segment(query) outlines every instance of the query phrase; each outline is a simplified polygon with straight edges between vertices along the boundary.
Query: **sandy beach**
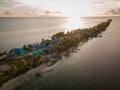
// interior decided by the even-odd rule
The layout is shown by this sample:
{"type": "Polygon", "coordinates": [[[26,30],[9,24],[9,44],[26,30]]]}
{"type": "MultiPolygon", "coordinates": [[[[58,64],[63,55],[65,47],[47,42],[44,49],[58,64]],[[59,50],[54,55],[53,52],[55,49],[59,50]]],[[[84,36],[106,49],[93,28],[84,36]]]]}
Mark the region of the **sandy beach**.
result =
{"type": "MultiPolygon", "coordinates": [[[[0,89],[1,90],[12,90],[23,83],[24,82],[32,78],[33,76],[34,78],[36,74],[42,72],[42,70],[52,65],[48,65],[50,64],[54,65],[55,63],[62,59],[63,56],[65,56],[67,52],[68,51],[64,51],[64,52],[59,53],[59,57],[61,57],[62,58],[57,58],[56,60],[51,60],[51,62],[44,64],[40,65],[37,67],[30,70],[23,74],[16,77],[17,78],[12,79],[5,83],[3,85],[0,89]]],[[[77,49],[76,49],[72,47],[68,50],[69,52],[73,52],[77,51],[77,49]],[[75,51],[73,50],[75,49],[75,51]]],[[[79,45],[79,47],[83,45],[85,43],[81,42],[79,45]]]]}
{"type": "Polygon", "coordinates": [[[12,79],[5,83],[3,85],[0,89],[1,90],[9,90],[13,89],[25,81],[26,81],[35,76],[37,74],[35,73],[41,72],[43,68],[47,67],[47,65],[45,64],[43,65],[41,65],[37,67],[30,70],[24,74],[21,75],[16,77],[17,78],[12,79]],[[13,85],[14,85],[14,86],[13,87],[13,85]]]}

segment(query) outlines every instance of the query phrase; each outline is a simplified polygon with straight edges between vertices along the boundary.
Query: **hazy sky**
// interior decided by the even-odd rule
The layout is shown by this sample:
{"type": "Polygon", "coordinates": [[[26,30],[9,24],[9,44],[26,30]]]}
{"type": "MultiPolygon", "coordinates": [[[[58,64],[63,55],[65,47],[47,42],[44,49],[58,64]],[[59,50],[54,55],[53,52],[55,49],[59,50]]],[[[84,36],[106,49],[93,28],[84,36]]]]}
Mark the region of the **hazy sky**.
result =
{"type": "Polygon", "coordinates": [[[74,17],[83,16],[88,16],[105,15],[120,15],[120,0],[0,0],[0,16],[34,16],[47,15],[51,15],[68,16],[74,17]]]}

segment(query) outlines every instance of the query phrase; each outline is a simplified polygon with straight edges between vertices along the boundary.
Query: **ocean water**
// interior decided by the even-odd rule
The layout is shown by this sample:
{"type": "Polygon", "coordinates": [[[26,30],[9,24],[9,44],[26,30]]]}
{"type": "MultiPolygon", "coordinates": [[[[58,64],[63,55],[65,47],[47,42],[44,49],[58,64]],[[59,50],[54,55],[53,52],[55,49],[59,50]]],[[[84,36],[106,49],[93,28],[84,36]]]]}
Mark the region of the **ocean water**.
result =
{"type": "Polygon", "coordinates": [[[67,21],[63,18],[0,18],[0,51],[8,50],[12,48],[24,46],[22,45],[27,44],[33,43],[40,42],[42,38],[46,38],[44,39],[50,38],[51,35],[55,34],[55,33],[60,31],[64,31],[65,29],[66,28],[62,27],[62,24],[65,24],[63,23],[67,21]]]}
{"type": "MultiPolygon", "coordinates": [[[[36,76],[26,81],[17,88],[17,90],[120,90],[120,22],[120,17],[111,17],[113,20],[110,25],[105,32],[101,33],[102,37],[94,38],[83,44],[84,45],[77,47],[81,50],[77,53],[71,53],[70,57],[64,57],[58,62],[54,65],[50,67],[44,69],[41,73],[42,77],[38,77],[36,76]]],[[[31,23],[34,23],[31,21],[30,29],[29,30],[28,26],[30,22],[28,19],[29,22],[25,21],[26,20],[20,21],[22,22],[24,21],[26,22],[19,24],[23,26],[21,27],[17,28],[22,30],[20,31],[17,32],[24,33],[23,36],[16,35],[17,37],[12,41],[8,41],[10,42],[9,43],[13,42],[16,42],[20,38],[24,38],[22,43],[28,41],[28,43],[39,40],[38,37],[41,39],[41,35],[43,34],[44,39],[46,36],[50,34],[45,33],[49,32],[55,33],[59,31],[64,31],[69,30],[75,28],[80,28],[91,27],[103,21],[105,21],[109,18],[79,18],[77,23],[75,19],[65,18],[58,18],[50,19],[50,20],[44,18],[42,21],[47,22],[47,23],[45,27],[43,25],[43,28],[48,28],[45,32],[39,25],[35,26],[31,23]],[[30,30],[32,26],[32,30],[36,30],[38,29],[39,30],[34,32],[30,30]],[[29,39],[29,35],[32,35],[34,37],[29,39]],[[44,32],[44,33],[40,34],[40,35],[36,32],[44,32]],[[49,22],[50,25],[46,26],[49,22]],[[22,31],[26,30],[26,32],[22,32],[22,31]],[[28,22],[26,24],[26,25],[23,23],[28,22]],[[56,29],[52,29],[55,28],[56,26],[56,29]]],[[[2,36],[3,39],[0,38],[0,42],[2,39],[3,43],[1,47],[1,49],[6,46],[3,45],[4,43],[8,43],[9,42],[4,41],[7,37],[8,36],[9,38],[8,31],[11,35],[12,33],[9,32],[9,28],[4,30],[5,26],[4,28],[1,29],[2,34],[8,33],[7,34],[6,38],[4,37],[6,36],[2,36]]],[[[41,18],[35,20],[33,19],[35,25],[36,20],[40,23],[41,18]]],[[[19,45],[20,41],[16,44],[19,45]]],[[[17,33],[15,29],[15,35],[16,33],[17,33]]],[[[10,29],[11,30],[14,32],[14,30],[10,29]]],[[[10,47],[10,44],[7,46],[10,47]]],[[[6,23],[5,22],[3,19],[4,23],[6,23]]],[[[13,43],[12,43],[12,44],[17,45],[13,43]]]]}
{"type": "MultiPolygon", "coordinates": [[[[77,47],[81,50],[77,53],[71,53],[71,56],[69,57],[65,57],[56,64],[54,66],[47,68],[43,70],[42,77],[35,77],[25,82],[21,85],[19,87],[20,90],[119,90],[120,88],[120,22],[120,18],[112,18],[113,20],[112,22],[105,32],[101,33],[102,37],[96,38],[94,38],[90,40],[80,47],[77,47]]],[[[100,21],[106,20],[108,18],[85,18],[87,25],[92,25],[96,24],[96,22],[92,22],[93,21],[97,21],[97,24],[100,21]],[[92,23],[94,23],[94,24],[90,24],[92,23]],[[87,22],[88,20],[88,24],[87,22]]]]}
{"type": "Polygon", "coordinates": [[[104,20],[107,20],[103,18],[96,19],[94,18],[53,18],[47,17],[49,18],[0,18],[0,51],[11,50],[9,49],[21,47],[25,44],[36,43],[36,42],[40,42],[42,38],[49,39],[54,34],[61,31],[61,32],[65,32],[72,29],[79,28],[91,27],[104,20]]]}

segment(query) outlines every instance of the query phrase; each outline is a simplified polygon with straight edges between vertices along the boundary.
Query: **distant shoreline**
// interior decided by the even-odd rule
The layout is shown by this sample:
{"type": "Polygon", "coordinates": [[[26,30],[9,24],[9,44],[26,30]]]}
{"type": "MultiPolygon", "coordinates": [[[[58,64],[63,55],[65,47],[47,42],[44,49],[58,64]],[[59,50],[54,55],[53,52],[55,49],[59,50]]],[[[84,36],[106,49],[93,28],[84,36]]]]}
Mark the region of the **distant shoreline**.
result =
{"type": "MultiPolygon", "coordinates": [[[[65,16],[67,17],[64,16],[0,16],[0,18],[72,18],[70,17],[65,16]]],[[[100,15],[102,16],[82,16],[77,18],[98,18],[96,17],[100,18],[104,17],[103,18],[109,17],[108,18],[116,17],[120,17],[120,15],[110,15],[106,16],[108,15],[104,16],[100,15]]]]}
{"type": "Polygon", "coordinates": [[[35,16],[31,17],[33,16],[29,17],[16,17],[12,16],[14,17],[10,16],[12,17],[6,16],[1,17],[3,16],[0,17],[1,18],[70,18],[68,17],[60,17],[48,16],[50,17],[46,16],[42,16],[34,17],[35,16]]]}

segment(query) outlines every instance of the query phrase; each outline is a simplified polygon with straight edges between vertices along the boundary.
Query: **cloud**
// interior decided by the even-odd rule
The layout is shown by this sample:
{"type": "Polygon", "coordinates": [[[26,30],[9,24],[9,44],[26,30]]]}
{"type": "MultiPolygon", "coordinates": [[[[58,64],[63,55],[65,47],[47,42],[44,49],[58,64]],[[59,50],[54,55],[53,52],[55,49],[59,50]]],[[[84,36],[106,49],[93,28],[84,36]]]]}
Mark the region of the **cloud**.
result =
{"type": "Polygon", "coordinates": [[[52,11],[41,9],[36,8],[31,6],[23,5],[15,7],[14,8],[8,9],[4,11],[3,15],[5,15],[9,16],[7,15],[11,16],[9,15],[14,16],[42,16],[40,15],[44,16],[53,15],[60,14],[60,12],[58,11],[52,11]]]}
{"type": "Polygon", "coordinates": [[[62,12],[56,11],[52,11],[54,12],[46,10],[44,11],[45,15],[56,14],[60,14],[62,12]]]}
{"type": "Polygon", "coordinates": [[[22,4],[22,3],[16,0],[0,0],[0,8],[9,8],[22,4]]]}
{"type": "Polygon", "coordinates": [[[94,1],[93,4],[105,4],[107,2],[101,1],[94,1]]]}
{"type": "Polygon", "coordinates": [[[41,9],[34,6],[24,4],[22,1],[23,0],[0,0],[0,12],[1,10],[0,15],[5,15],[9,16],[7,15],[11,16],[9,15],[14,16],[33,16],[31,15],[35,16],[36,14],[36,16],[45,15],[53,15],[60,14],[60,12],[56,11],[52,11],[44,9],[41,9]]]}
{"type": "Polygon", "coordinates": [[[8,10],[4,12],[4,15],[13,15],[14,13],[10,11],[8,11],[8,10]]]}
{"type": "Polygon", "coordinates": [[[110,1],[104,0],[100,0],[96,1],[93,1],[93,4],[96,5],[105,5],[103,6],[107,5],[105,6],[111,6],[120,5],[120,0],[108,0],[110,1]]]}
{"type": "Polygon", "coordinates": [[[116,8],[118,9],[112,9],[106,12],[107,15],[120,15],[120,8],[116,8]]]}

